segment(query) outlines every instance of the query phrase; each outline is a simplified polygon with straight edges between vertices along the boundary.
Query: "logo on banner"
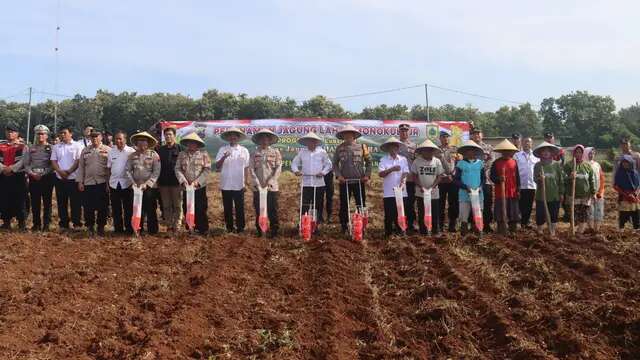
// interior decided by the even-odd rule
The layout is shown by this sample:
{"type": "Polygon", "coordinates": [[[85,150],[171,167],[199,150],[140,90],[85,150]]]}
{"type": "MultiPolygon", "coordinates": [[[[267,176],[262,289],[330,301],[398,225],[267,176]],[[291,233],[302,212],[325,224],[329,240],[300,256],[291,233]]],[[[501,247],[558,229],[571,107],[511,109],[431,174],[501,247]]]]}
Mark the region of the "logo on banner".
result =
{"type": "Polygon", "coordinates": [[[427,124],[426,126],[426,130],[427,138],[432,141],[438,140],[440,128],[439,125],[433,124],[427,124]]]}

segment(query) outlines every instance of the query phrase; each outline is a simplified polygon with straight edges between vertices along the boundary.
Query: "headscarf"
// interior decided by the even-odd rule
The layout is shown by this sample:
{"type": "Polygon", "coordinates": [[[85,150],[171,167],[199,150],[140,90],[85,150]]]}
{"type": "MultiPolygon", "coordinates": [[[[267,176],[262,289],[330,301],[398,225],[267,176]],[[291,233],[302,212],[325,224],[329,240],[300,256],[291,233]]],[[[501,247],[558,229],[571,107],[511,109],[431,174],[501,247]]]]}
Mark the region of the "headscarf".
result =
{"type": "MultiPolygon", "coordinates": [[[[586,159],[584,160],[589,161],[589,157],[592,152],[595,152],[595,149],[592,147],[586,147],[584,150],[583,159],[586,159]]],[[[594,160],[595,162],[595,157],[594,160]]]]}
{"type": "Polygon", "coordinates": [[[575,146],[573,150],[573,155],[574,159],[576,159],[576,163],[582,163],[585,158],[586,153],[585,152],[585,148],[583,145],[579,144],[575,146]],[[575,154],[577,149],[581,149],[583,154],[581,158],[580,159],[576,158],[576,155],[575,154]]]}
{"type": "Polygon", "coordinates": [[[595,188],[598,189],[600,188],[600,180],[601,168],[600,163],[596,162],[595,157],[593,160],[589,160],[589,157],[591,153],[595,153],[595,151],[594,147],[586,147],[584,151],[583,157],[584,161],[591,165],[595,175],[595,188]]]}
{"type": "Polygon", "coordinates": [[[633,158],[629,155],[623,155],[620,165],[615,175],[615,185],[626,191],[634,191],[640,188],[640,176],[635,168],[635,163],[633,158]],[[625,169],[622,165],[623,161],[627,161],[631,165],[631,169],[625,169]]]}

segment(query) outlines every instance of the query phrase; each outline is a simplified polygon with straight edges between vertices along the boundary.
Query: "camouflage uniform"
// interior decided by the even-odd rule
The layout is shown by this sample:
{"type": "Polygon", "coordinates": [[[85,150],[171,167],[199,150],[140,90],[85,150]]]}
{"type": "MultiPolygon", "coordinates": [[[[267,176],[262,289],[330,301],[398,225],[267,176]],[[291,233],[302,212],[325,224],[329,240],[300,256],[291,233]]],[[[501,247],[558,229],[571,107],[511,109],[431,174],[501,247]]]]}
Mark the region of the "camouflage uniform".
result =
{"type": "MultiPolygon", "coordinates": [[[[337,178],[342,177],[346,180],[361,180],[365,177],[371,177],[372,165],[371,156],[368,147],[364,144],[359,144],[355,142],[348,144],[344,142],[338,145],[334,153],[333,166],[334,173],[337,178]]],[[[346,232],[348,225],[348,206],[351,196],[355,197],[356,204],[366,207],[366,188],[363,183],[352,182],[348,183],[339,184],[340,204],[340,209],[339,214],[342,230],[346,232]],[[359,197],[362,193],[362,199],[359,197]]]]}
{"type": "Polygon", "coordinates": [[[29,188],[33,225],[32,229],[36,231],[42,229],[47,231],[51,220],[52,198],[53,189],[55,182],[55,177],[50,160],[52,151],[52,145],[48,144],[36,144],[30,147],[28,151],[24,154],[23,162],[25,170],[29,178],[29,188]]]}
{"type": "Polygon", "coordinates": [[[94,225],[97,224],[99,235],[103,232],[107,221],[109,196],[108,195],[108,183],[110,172],[107,165],[109,152],[111,148],[105,145],[101,144],[97,147],[90,145],[84,148],[81,152],[76,180],[80,184],[84,184],[84,189],[81,194],[84,212],[85,224],[91,233],[94,229],[94,225]]]}
{"type": "MultiPolygon", "coordinates": [[[[211,171],[211,160],[208,153],[203,149],[199,149],[193,152],[186,150],[180,152],[177,159],[175,167],[175,174],[179,183],[184,185],[191,184],[197,181],[199,186],[195,189],[194,202],[195,200],[195,226],[197,231],[202,234],[206,233],[209,229],[207,212],[208,208],[208,201],[206,191],[206,186],[209,175],[211,171]]],[[[186,214],[186,190],[183,194],[183,210],[186,214]]]]}
{"type": "Polygon", "coordinates": [[[278,233],[279,228],[278,205],[278,198],[279,190],[278,179],[281,173],[282,163],[282,157],[280,151],[270,146],[265,149],[257,148],[250,156],[249,167],[251,174],[251,182],[253,193],[253,203],[256,215],[255,225],[258,232],[261,232],[258,221],[259,213],[259,197],[258,186],[265,183],[268,189],[267,200],[267,211],[269,218],[271,238],[278,233]]]}
{"type": "Polygon", "coordinates": [[[134,184],[142,184],[146,185],[143,195],[142,211],[141,218],[141,226],[146,218],[148,232],[155,235],[158,231],[157,208],[157,181],[160,174],[160,159],[158,154],[153,150],[149,149],[142,153],[137,151],[130,154],[127,163],[127,175],[134,184]]]}

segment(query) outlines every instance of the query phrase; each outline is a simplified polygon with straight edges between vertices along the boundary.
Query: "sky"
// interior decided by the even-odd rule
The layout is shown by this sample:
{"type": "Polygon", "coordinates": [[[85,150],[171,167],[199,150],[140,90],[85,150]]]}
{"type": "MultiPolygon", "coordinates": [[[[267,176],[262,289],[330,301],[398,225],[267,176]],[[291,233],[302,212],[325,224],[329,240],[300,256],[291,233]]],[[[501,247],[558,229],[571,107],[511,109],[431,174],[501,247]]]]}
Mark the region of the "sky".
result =
{"type": "MultiPolygon", "coordinates": [[[[547,0],[527,1],[470,0],[448,1],[410,0],[256,0],[252,1],[138,0],[23,0],[4,2],[0,17],[0,99],[26,100],[26,88],[66,95],[81,94],[92,97],[97,90],[182,93],[198,99],[204,90],[215,88],[226,92],[289,97],[302,101],[316,95],[324,95],[330,98],[427,83],[517,102],[529,102],[536,106],[546,97],[555,97],[579,90],[613,97],[619,108],[640,102],[640,20],[640,1],[547,0]],[[56,24],[60,24],[57,81],[56,77],[55,36],[56,24]]],[[[424,89],[419,87],[390,93],[336,100],[348,110],[356,111],[379,104],[425,104],[424,89]]],[[[474,97],[430,88],[430,105],[472,105],[484,111],[492,111],[511,103],[474,97]]],[[[36,92],[34,101],[43,101],[47,96],[36,92]]]]}

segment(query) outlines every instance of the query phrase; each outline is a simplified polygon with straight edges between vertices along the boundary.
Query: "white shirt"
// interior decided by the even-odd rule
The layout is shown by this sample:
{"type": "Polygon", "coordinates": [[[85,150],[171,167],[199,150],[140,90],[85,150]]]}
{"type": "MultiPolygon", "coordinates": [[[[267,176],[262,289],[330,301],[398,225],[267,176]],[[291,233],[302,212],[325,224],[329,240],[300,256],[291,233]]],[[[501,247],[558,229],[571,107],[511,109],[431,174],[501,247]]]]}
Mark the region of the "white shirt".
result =
{"type": "MultiPolygon", "coordinates": [[[[393,171],[385,176],[383,182],[383,197],[387,198],[395,196],[393,188],[401,184],[402,174],[409,173],[409,169],[407,160],[403,155],[399,155],[395,158],[393,158],[388,154],[380,159],[379,166],[379,171],[384,171],[398,165],[400,166],[400,171],[393,171]]],[[[403,197],[407,197],[406,187],[403,187],[403,197]]]]}
{"type": "MultiPolygon", "coordinates": [[[[437,177],[445,173],[444,168],[439,158],[433,157],[432,160],[427,160],[420,156],[415,159],[412,164],[410,169],[415,178],[419,179],[421,184],[426,187],[431,187],[431,199],[435,200],[439,199],[439,186],[432,187],[437,177]]],[[[415,193],[416,196],[422,198],[423,194],[422,188],[418,186],[416,180],[415,193]]]]}
{"type": "Polygon", "coordinates": [[[320,187],[325,186],[324,178],[315,176],[316,174],[321,173],[325,175],[331,171],[332,167],[332,163],[326,151],[320,147],[316,147],[313,152],[306,148],[301,149],[291,162],[291,169],[294,173],[300,171],[303,175],[303,186],[314,187],[320,187]]]}
{"type": "Polygon", "coordinates": [[[220,170],[220,186],[221,190],[229,190],[238,191],[244,189],[245,177],[245,170],[249,165],[250,154],[246,148],[237,144],[234,146],[226,145],[220,148],[216,156],[215,161],[219,161],[224,156],[225,152],[229,152],[230,154],[225,160],[221,169],[220,170]]]}
{"type": "Polygon", "coordinates": [[[535,156],[531,150],[529,152],[521,151],[516,153],[514,157],[517,163],[518,168],[520,177],[520,189],[529,189],[536,190],[536,184],[534,178],[534,165],[541,160],[535,156]]]}
{"type": "MultiPolygon", "coordinates": [[[[51,159],[53,161],[57,161],[60,169],[64,170],[68,170],[74,165],[75,161],[79,160],[83,147],[82,145],[74,141],[70,143],[61,142],[53,146],[52,150],[51,159]]],[[[75,180],[77,173],[77,169],[67,177],[67,180],[75,180]]],[[[56,176],[60,179],[62,179],[60,175],[56,171],[56,176]]]]}
{"type": "Polygon", "coordinates": [[[126,175],[126,166],[129,155],[136,151],[132,147],[125,145],[122,151],[115,146],[109,151],[108,156],[107,167],[111,169],[111,172],[109,182],[109,186],[114,189],[118,189],[118,183],[122,189],[126,189],[132,185],[131,179],[126,175]]]}

